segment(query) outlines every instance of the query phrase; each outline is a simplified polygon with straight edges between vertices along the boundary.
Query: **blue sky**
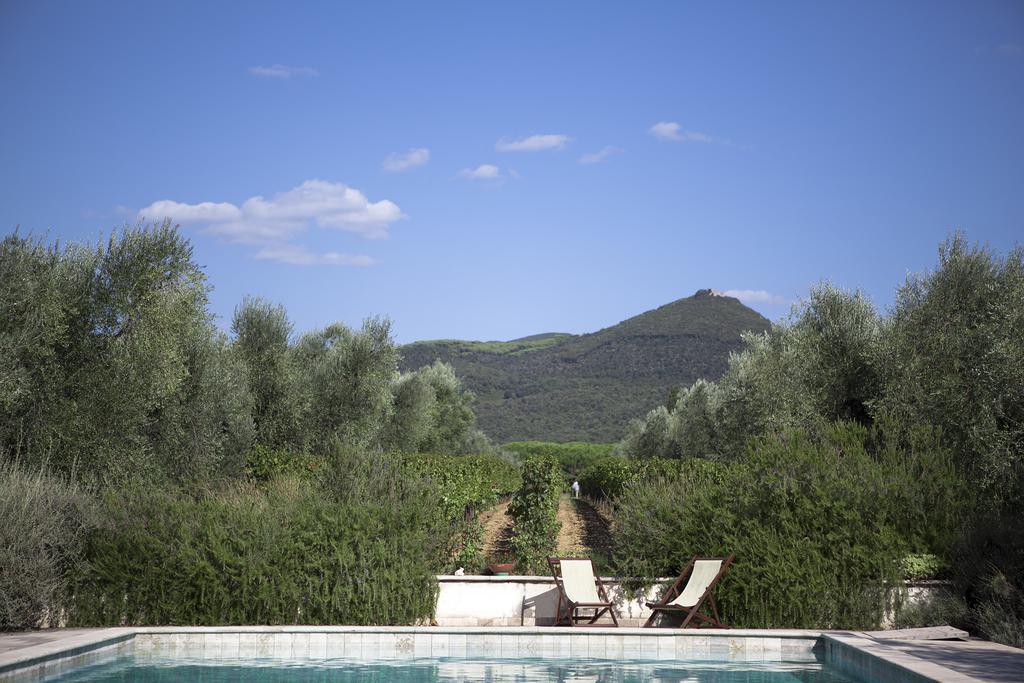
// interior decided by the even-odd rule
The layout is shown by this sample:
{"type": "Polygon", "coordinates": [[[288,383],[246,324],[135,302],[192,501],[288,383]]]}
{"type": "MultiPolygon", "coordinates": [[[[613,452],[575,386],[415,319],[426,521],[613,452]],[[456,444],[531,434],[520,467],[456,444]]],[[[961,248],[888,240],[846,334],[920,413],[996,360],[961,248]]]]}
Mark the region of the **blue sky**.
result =
{"type": "Polygon", "coordinates": [[[753,292],[746,301],[774,320],[820,279],[863,290],[884,310],[907,273],[934,266],[938,243],[956,227],[1004,252],[1024,235],[1024,2],[928,2],[912,3],[298,3],[0,2],[0,175],[0,225],[65,241],[95,241],[126,221],[169,215],[181,223],[214,287],[210,302],[223,327],[242,296],[253,293],[285,304],[300,332],[338,320],[357,325],[367,315],[390,315],[399,341],[432,338],[508,339],[543,331],[593,331],[705,287],[753,292]]]}

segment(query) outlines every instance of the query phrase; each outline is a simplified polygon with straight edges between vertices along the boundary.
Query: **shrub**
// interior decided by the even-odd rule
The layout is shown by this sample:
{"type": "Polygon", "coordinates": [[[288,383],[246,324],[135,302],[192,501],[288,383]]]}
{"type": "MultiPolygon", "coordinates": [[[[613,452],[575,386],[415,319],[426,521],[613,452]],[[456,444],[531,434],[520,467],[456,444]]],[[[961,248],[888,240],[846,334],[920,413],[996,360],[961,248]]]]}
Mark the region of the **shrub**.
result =
{"type": "Polygon", "coordinates": [[[577,442],[570,442],[560,443],[556,442],[526,441],[503,444],[502,449],[510,451],[523,459],[531,455],[551,455],[558,459],[566,478],[567,482],[571,482],[573,478],[578,476],[588,465],[601,458],[611,455],[616,444],[577,442]]]}
{"type": "Polygon", "coordinates": [[[409,624],[432,616],[437,593],[433,569],[439,544],[429,523],[428,500],[403,499],[400,504],[386,496],[355,501],[335,498],[304,483],[284,477],[263,490],[241,485],[226,493],[191,498],[183,494],[142,489],[107,492],[102,501],[107,519],[90,537],[87,546],[88,568],[77,574],[70,618],[75,625],[158,624],[409,624]]]}
{"type": "Polygon", "coordinates": [[[896,612],[893,626],[899,629],[951,625],[959,627],[968,627],[970,623],[970,612],[964,600],[950,591],[943,590],[925,600],[907,605],[902,605],[896,612]]]}
{"type": "Polygon", "coordinates": [[[948,567],[947,563],[940,557],[931,553],[914,553],[906,556],[900,560],[900,570],[904,579],[914,581],[938,578],[948,567]]]}
{"type": "Polygon", "coordinates": [[[907,517],[904,510],[908,497],[941,508],[955,504],[948,498],[956,483],[944,487],[914,476],[914,468],[893,465],[893,459],[868,452],[873,433],[850,423],[838,423],[815,434],[795,430],[755,441],[743,466],[728,468],[722,477],[697,482],[694,477],[658,478],[625,488],[617,516],[615,560],[621,574],[647,577],[675,575],[691,556],[737,554],[737,561],[718,590],[719,604],[726,620],[739,627],[864,628],[877,626],[883,614],[886,589],[901,580],[898,562],[924,534],[918,526],[930,524],[932,519],[907,517]]]}
{"type": "Polygon", "coordinates": [[[556,457],[544,455],[527,456],[523,464],[522,475],[522,484],[513,497],[509,511],[514,520],[513,533],[511,541],[512,549],[518,561],[518,569],[522,571],[547,572],[546,558],[554,549],[560,524],[557,519],[559,501],[565,482],[556,457]]]}
{"type": "Polygon", "coordinates": [[[439,571],[450,572],[460,567],[471,572],[483,571],[485,563],[482,541],[484,528],[477,520],[475,511],[493,506],[499,498],[510,494],[519,488],[521,479],[518,466],[498,456],[484,454],[463,456],[441,455],[406,455],[403,463],[415,475],[424,477],[433,491],[431,500],[448,527],[447,544],[439,571]]]}
{"type": "Polygon", "coordinates": [[[488,507],[496,502],[499,497],[509,495],[518,489],[522,480],[517,466],[495,455],[467,455],[463,456],[441,455],[406,455],[403,460],[412,472],[426,477],[436,489],[440,497],[438,501],[445,517],[453,520],[476,509],[488,507]]]}
{"type": "Polygon", "coordinates": [[[312,456],[306,453],[296,452],[285,449],[273,449],[261,444],[256,444],[247,456],[245,469],[248,476],[253,480],[259,482],[265,482],[279,476],[288,474],[305,475],[316,473],[323,465],[323,460],[312,456]]]}
{"type": "Polygon", "coordinates": [[[974,516],[952,554],[953,578],[960,593],[965,596],[971,609],[970,625],[987,637],[1002,643],[1021,647],[1020,633],[1024,633],[1024,561],[1024,524],[1020,523],[1020,511],[1005,511],[974,516]]]}
{"type": "Polygon", "coordinates": [[[994,571],[985,582],[982,590],[983,598],[971,611],[970,616],[974,624],[987,637],[997,642],[1019,648],[1024,647],[1024,592],[1008,580],[1006,576],[998,571],[994,571]]]}
{"type": "Polygon", "coordinates": [[[91,524],[92,514],[90,500],[86,493],[65,479],[48,473],[44,470],[31,470],[12,463],[0,463],[0,593],[0,630],[34,628],[52,622],[68,594],[68,572],[79,567],[84,536],[91,524]]]}
{"type": "Polygon", "coordinates": [[[695,481],[720,480],[731,465],[694,458],[680,459],[653,458],[641,460],[629,460],[615,456],[608,456],[590,464],[580,475],[581,490],[585,495],[604,500],[614,500],[620,497],[628,486],[637,485],[652,479],[685,475],[696,478],[695,481]]]}
{"type": "Polygon", "coordinates": [[[593,498],[612,500],[620,496],[628,484],[635,481],[638,469],[633,461],[618,456],[607,456],[588,465],[581,473],[579,479],[582,494],[593,498]]]}

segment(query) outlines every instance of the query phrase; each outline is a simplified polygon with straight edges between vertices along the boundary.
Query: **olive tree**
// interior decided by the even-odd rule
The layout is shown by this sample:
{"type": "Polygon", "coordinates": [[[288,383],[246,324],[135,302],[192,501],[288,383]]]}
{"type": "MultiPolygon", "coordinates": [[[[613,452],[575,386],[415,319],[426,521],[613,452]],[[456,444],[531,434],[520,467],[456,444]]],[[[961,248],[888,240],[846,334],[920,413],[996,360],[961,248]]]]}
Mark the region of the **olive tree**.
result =
{"type": "Polygon", "coordinates": [[[717,383],[701,380],[679,393],[673,408],[658,407],[628,433],[622,450],[639,457],[671,457],[690,456],[735,459],[744,457],[749,439],[790,429],[808,428],[836,420],[855,420],[864,424],[872,422],[869,407],[880,391],[876,365],[882,327],[872,306],[862,294],[845,292],[825,283],[812,289],[808,298],[795,306],[788,320],[763,333],[744,335],[744,349],[731,355],[726,371],[717,383]]]}
{"type": "Polygon", "coordinates": [[[257,298],[248,297],[235,309],[231,330],[234,336],[233,350],[241,362],[253,401],[252,417],[256,433],[257,442],[270,448],[283,448],[299,445],[299,408],[290,348],[292,325],[283,306],[257,298]]]}
{"type": "MultiPolygon", "coordinates": [[[[47,460],[63,470],[74,467],[90,475],[119,477],[142,472],[165,473],[178,469],[181,448],[162,449],[166,442],[154,438],[162,409],[189,399],[188,383],[195,368],[189,364],[198,358],[194,349],[211,335],[205,277],[193,258],[191,245],[167,221],[159,225],[126,227],[96,247],[72,246],[60,251],[16,236],[7,238],[0,252],[2,325],[3,383],[12,387],[11,397],[0,404],[0,429],[5,449],[22,451],[30,459],[47,460]]],[[[198,434],[189,447],[203,447],[198,434]]]]}
{"type": "Polygon", "coordinates": [[[322,330],[304,335],[294,349],[296,369],[304,395],[303,427],[317,448],[336,440],[352,446],[369,447],[377,444],[393,410],[391,383],[397,371],[398,352],[390,334],[390,321],[382,318],[368,318],[357,332],[337,322],[322,330]]]}
{"type": "Polygon", "coordinates": [[[426,441],[431,428],[434,409],[435,393],[425,376],[419,371],[397,374],[392,385],[394,412],[382,439],[382,445],[385,450],[396,452],[418,452],[422,443],[426,441]]]}
{"type": "Polygon", "coordinates": [[[472,408],[473,394],[465,388],[451,365],[437,361],[431,365],[398,376],[393,384],[394,396],[394,412],[384,440],[387,449],[407,452],[464,453],[490,449],[485,439],[476,429],[476,419],[472,408]]]}
{"type": "Polygon", "coordinates": [[[1016,248],[1003,259],[984,246],[970,246],[959,232],[940,245],[939,266],[934,272],[911,276],[898,291],[896,303],[886,331],[883,356],[885,384],[882,395],[875,409],[893,414],[904,425],[923,423],[940,427],[964,468],[995,503],[1020,498],[1024,458],[1024,250],[1016,248]]]}

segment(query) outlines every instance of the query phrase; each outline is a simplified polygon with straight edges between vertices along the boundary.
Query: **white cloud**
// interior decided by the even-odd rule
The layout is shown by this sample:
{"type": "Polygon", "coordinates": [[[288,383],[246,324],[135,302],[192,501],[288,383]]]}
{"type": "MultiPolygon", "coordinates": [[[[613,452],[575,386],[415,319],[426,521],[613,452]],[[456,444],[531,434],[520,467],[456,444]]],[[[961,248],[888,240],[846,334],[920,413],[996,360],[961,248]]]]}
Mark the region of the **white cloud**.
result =
{"type": "Polygon", "coordinates": [[[790,299],[762,290],[725,290],[722,295],[735,298],[747,303],[760,303],[776,305],[782,305],[791,303],[790,299]]]}
{"type": "Polygon", "coordinates": [[[139,212],[140,217],[144,215],[152,217],[158,217],[171,216],[176,221],[184,223],[195,222],[206,222],[210,223],[239,220],[242,216],[241,211],[237,206],[227,203],[202,202],[197,204],[186,204],[168,200],[159,200],[139,212]]]}
{"type": "Polygon", "coordinates": [[[681,140],[680,131],[681,127],[678,123],[672,122],[660,122],[653,125],[649,130],[651,134],[660,139],[669,140],[681,140]]]}
{"type": "Polygon", "coordinates": [[[298,187],[275,195],[269,199],[259,196],[249,198],[239,206],[228,202],[188,204],[170,200],[160,200],[139,211],[138,218],[160,219],[166,216],[179,223],[203,225],[205,231],[235,243],[254,245],[262,248],[255,256],[296,264],[329,263],[340,265],[371,265],[362,257],[350,257],[332,252],[315,256],[291,241],[312,226],[350,232],[366,239],[388,238],[390,224],[406,217],[390,199],[370,202],[362,192],[341,183],[318,180],[307,180],[298,187]],[[348,259],[365,260],[357,263],[348,259]]]}
{"type": "Polygon", "coordinates": [[[286,244],[267,246],[260,249],[254,254],[255,259],[268,260],[294,265],[329,265],[365,267],[375,265],[376,261],[369,256],[344,254],[336,252],[328,252],[321,254],[317,254],[302,246],[286,244]]]}
{"type": "Polygon", "coordinates": [[[490,180],[499,179],[501,176],[499,167],[491,164],[483,164],[473,169],[465,168],[460,171],[458,175],[460,177],[472,180],[490,180]]]}
{"type": "Polygon", "coordinates": [[[585,154],[579,158],[579,163],[587,165],[600,163],[612,155],[623,151],[621,149],[613,146],[607,146],[598,152],[585,154]]]}
{"type": "Polygon", "coordinates": [[[683,130],[680,124],[675,122],[660,122],[653,125],[648,131],[656,138],[663,140],[679,142],[692,142],[711,143],[715,141],[711,136],[700,132],[683,130]]]}
{"type": "Polygon", "coordinates": [[[269,78],[289,79],[293,77],[313,77],[319,75],[317,70],[310,67],[296,67],[279,64],[274,64],[270,66],[255,66],[248,69],[249,73],[254,76],[269,78]]]}
{"type": "Polygon", "coordinates": [[[560,134],[548,134],[544,135],[534,135],[516,140],[507,140],[503,138],[496,143],[495,147],[497,151],[505,152],[526,151],[539,151],[551,149],[562,149],[572,139],[568,136],[560,134]]]}
{"type": "Polygon", "coordinates": [[[418,166],[424,165],[428,163],[430,155],[429,149],[425,148],[410,149],[405,155],[393,154],[389,155],[383,163],[383,169],[392,172],[400,172],[418,166]]]}

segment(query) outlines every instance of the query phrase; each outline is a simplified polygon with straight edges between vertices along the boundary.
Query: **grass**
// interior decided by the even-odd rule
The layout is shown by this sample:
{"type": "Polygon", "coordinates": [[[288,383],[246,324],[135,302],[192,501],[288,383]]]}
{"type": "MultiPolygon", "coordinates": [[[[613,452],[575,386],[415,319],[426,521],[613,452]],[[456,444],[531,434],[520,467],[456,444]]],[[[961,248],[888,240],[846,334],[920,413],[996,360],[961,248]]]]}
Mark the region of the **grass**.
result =
{"type": "Polygon", "coordinates": [[[449,351],[459,353],[471,353],[475,352],[514,355],[519,355],[554,346],[575,335],[563,333],[552,333],[508,341],[469,341],[449,339],[419,341],[411,343],[406,347],[424,346],[428,345],[443,348],[449,351]]]}

